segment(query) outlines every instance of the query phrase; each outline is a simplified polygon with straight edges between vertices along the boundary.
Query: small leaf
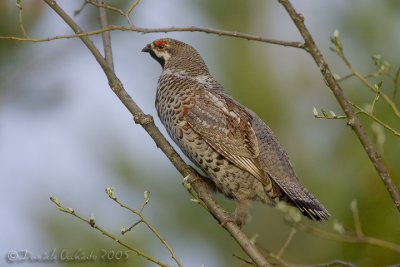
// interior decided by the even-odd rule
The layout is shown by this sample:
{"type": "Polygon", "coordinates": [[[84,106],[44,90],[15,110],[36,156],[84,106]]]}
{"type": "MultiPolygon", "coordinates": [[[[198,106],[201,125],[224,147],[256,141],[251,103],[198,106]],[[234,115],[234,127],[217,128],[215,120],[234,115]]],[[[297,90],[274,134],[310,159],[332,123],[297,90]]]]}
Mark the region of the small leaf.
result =
{"type": "Polygon", "coordinates": [[[333,33],[333,37],[335,38],[339,38],[339,30],[337,29],[335,29],[333,33]]]}
{"type": "Polygon", "coordinates": [[[293,222],[297,223],[301,221],[302,220],[302,216],[300,212],[297,208],[293,207],[290,207],[290,209],[288,213],[288,215],[293,222]]]}
{"type": "Polygon", "coordinates": [[[195,203],[200,204],[200,201],[198,199],[192,198],[191,197],[191,201],[195,203]]]}
{"type": "Polygon", "coordinates": [[[390,63],[386,61],[384,61],[381,68],[383,71],[387,71],[391,69],[391,67],[392,67],[390,63]]]}
{"type": "Polygon", "coordinates": [[[341,78],[342,77],[338,74],[334,73],[333,75],[335,80],[340,80],[341,78]]]}
{"type": "Polygon", "coordinates": [[[92,214],[89,219],[89,224],[93,227],[95,224],[95,218],[93,214],[92,214]]]}
{"type": "Polygon", "coordinates": [[[114,191],[114,188],[110,186],[111,187],[107,187],[105,190],[105,191],[108,195],[110,198],[115,200],[116,198],[114,191]]]}
{"type": "Polygon", "coordinates": [[[61,207],[61,203],[59,201],[57,197],[51,194],[50,195],[50,199],[57,207],[61,207]]]}
{"type": "Polygon", "coordinates": [[[332,36],[331,37],[331,41],[334,45],[335,46],[333,49],[331,48],[332,51],[340,55],[343,55],[343,47],[339,37],[339,31],[336,29],[335,29],[332,36]]]}
{"type": "Polygon", "coordinates": [[[190,174],[188,175],[183,178],[183,182],[185,183],[186,181],[187,183],[190,176],[190,174]]]}
{"type": "Polygon", "coordinates": [[[318,117],[319,115],[317,110],[316,107],[313,107],[313,113],[314,117],[318,117]]]}
{"type": "Polygon", "coordinates": [[[373,106],[370,104],[365,104],[364,106],[364,110],[369,113],[371,113],[373,110],[373,106]]]}
{"type": "Polygon", "coordinates": [[[255,243],[256,245],[256,242],[259,236],[260,235],[256,233],[256,234],[253,235],[250,239],[250,243],[254,245],[255,243]]]}
{"type": "Polygon", "coordinates": [[[286,214],[286,218],[290,221],[297,223],[301,221],[302,219],[302,217],[300,211],[296,208],[292,206],[290,206],[286,203],[282,201],[279,201],[276,206],[277,209],[280,210],[286,214]]]}
{"type": "Polygon", "coordinates": [[[377,54],[376,54],[372,56],[372,60],[373,60],[375,65],[379,67],[381,66],[381,55],[377,54]]]}
{"type": "Polygon", "coordinates": [[[192,189],[191,185],[188,180],[190,176],[190,174],[188,175],[187,176],[183,178],[182,183],[184,187],[188,190],[191,190],[192,189]]]}
{"type": "Polygon", "coordinates": [[[144,194],[144,200],[146,204],[149,202],[150,195],[150,191],[146,190],[143,194],[144,194]]]}
{"type": "Polygon", "coordinates": [[[333,230],[338,233],[343,234],[345,233],[345,230],[343,224],[339,222],[336,219],[333,224],[333,230]]]}
{"type": "Polygon", "coordinates": [[[328,112],[323,109],[321,109],[321,111],[323,115],[325,118],[329,118],[329,114],[327,113],[328,112]]]}
{"type": "Polygon", "coordinates": [[[376,84],[374,84],[374,88],[379,92],[382,86],[383,82],[384,81],[381,81],[376,84]]]}
{"type": "Polygon", "coordinates": [[[288,212],[288,206],[289,208],[288,204],[284,203],[286,202],[280,201],[279,201],[276,206],[277,209],[283,211],[281,212],[286,212],[284,213],[288,212]]]}
{"type": "Polygon", "coordinates": [[[376,122],[372,122],[374,123],[371,123],[371,127],[373,134],[374,134],[377,145],[381,151],[383,151],[384,143],[385,145],[386,137],[385,132],[383,126],[376,122]]]}
{"type": "Polygon", "coordinates": [[[350,209],[353,210],[357,210],[357,200],[355,199],[353,199],[350,204],[350,209]]]}

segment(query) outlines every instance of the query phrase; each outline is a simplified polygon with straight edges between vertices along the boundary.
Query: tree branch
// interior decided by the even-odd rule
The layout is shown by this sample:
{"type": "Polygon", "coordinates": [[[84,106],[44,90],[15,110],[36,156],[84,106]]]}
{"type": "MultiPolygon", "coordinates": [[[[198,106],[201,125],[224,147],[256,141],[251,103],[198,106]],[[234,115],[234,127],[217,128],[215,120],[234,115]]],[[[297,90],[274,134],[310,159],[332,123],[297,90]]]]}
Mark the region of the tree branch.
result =
{"type": "MultiPolygon", "coordinates": [[[[201,200],[206,204],[209,211],[214,217],[231,235],[254,262],[258,266],[266,267],[270,265],[257,248],[251,242],[233,221],[231,217],[213,200],[212,195],[207,185],[182,159],[168,142],[155,125],[152,117],[143,113],[143,112],[126,91],[114,72],[109,66],[95,46],[86,35],[78,36],[91,52],[106,74],[110,86],[113,91],[134,117],[136,123],[141,125],[153,139],[157,146],[161,149],[171,162],[183,176],[190,175],[190,182],[201,200]]],[[[51,0],[42,0],[51,8],[71,27],[75,33],[79,35],[83,32],[78,25],[73,21],[55,1],[51,0]]]]}
{"type": "Polygon", "coordinates": [[[332,91],[347,117],[348,123],[358,138],[380,177],[391,197],[398,211],[400,212],[400,193],[390,176],[389,173],[380,156],[369,139],[354,111],[351,105],[345,96],[343,91],[339,84],[333,75],[323,56],[314,41],[304,22],[304,17],[296,11],[289,0],[278,0],[286,10],[298,29],[304,40],[306,49],[313,58],[320,70],[326,84],[332,91]]]}
{"type": "Polygon", "coordinates": [[[16,5],[19,11],[19,25],[22,33],[25,38],[29,38],[24,26],[23,21],[23,13],[22,15],[23,9],[21,4],[21,0],[17,0],[16,3],[16,5]]]}
{"type": "MultiPolygon", "coordinates": [[[[111,38],[109,30],[104,32],[102,32],[102,39],[103,43],[104,55],[106,61],[111,69],[114,70],[113,58],[111,42],[111,38]]],[[[99,7],[99,16],[101,27],[103,28],[108,26],[108,22],[107,13],[106,9],[102,7],[99,7]]],[[[97,0],[98,4],[102,4],[104,0],[97,0]]]]}
{"type": "MultiPolygon", "coordinates": [[[[149,200],[149,192],[146,191],[144,194],[144,201],[141,207],[139,212],[127,206],[119,201],[116,197],[112,188],[107,188],[106,191],[109,197],[117,203],[122,207],[130,211],[136,215],[140,217],[139,223],[142,222],[154,233],[161,242],[167,249],[176,263],[177,263],[179,267],[183,267],[179,260],[176,256],[173,250],[166,241],[154,227],[143,217],[142,212],[144,208],[147,204],[149,200]]],[[[114,70],[111,39],[110,32],[103,32],[102,35],[103,45],[104,49],[105,59],[109,67],[114,70]]],[[[100,21],[101,26],[104,27],[108,26],[107,10],[102,7],[98,7],[99,11],[99,15],[100,21]]],[[[97,0],[98,4],[103,4],[105,0],[97,0]]],[[[136,224],[128,229],[131,230],[136,224]]]]}
{"type": "Polygon", "coordinates": [[[136,248],[131,246],[127,243],[119,239],[113,235],[111,234],[106,230],[98,225],[97,224],[93,216],[90,217],[90,219],[86,219],[80,215],[76,213],[77,212],[73,209],[64,207],[57,198],[57,197],[51,195],[50,200],[54,203],[58,210],[73,216],[82,221],[86,223],[101,233],[129,250],[134,252],[139,256],[143,257],[149,261],[150,261],[162,267],[173,267],[171,266],[166,264],[146,254],[142,251],[136,248]]]}
{"type": "MultiPolygon", "coordinates": [[[[357,70],[350,62],[344,52],[343,46],[340,39],[338,34],[333,34],[335,35],[331,38],[332,42],[335,46],[332,50],[340,57],[351,72],[351,74],[359,79],[369,90],[383,99],[390,107],[395,115],[400,119],[400,112],[397,107],[394,98],[393,100],[383,92],[381,91],[379,87],[370,83],[367,79],[368,75],[364,76],[360,73],[357,70]]],[[[377,72],[373,74],[368,76],[376,76],[382,73],[381,66],[385,66],[382,64],[377,72]]],[[[384,70],[388,71],[388,66],[384,70]]],[[[375,60],[375,65],[379,65],[376,62],[375,60]]],[[[393,82],[396,83],[395,79],[393,82]]]]}
{"type": "Polygon", "coordinates": [[[146,226],[160,241],[168,251],[170,254],[172,258],[178,265],[178,267],[183,267],[183,266],[175,254],[171,246],[169,245],[164,237],[162,237],[158,230],[144,217],[142,213],[144,208],[147,204],[149,200],[149,196],[145,194],[144,195],[144,202],[143,202],[140,210],[138,211],[129,207],[117,199],[117,198],[112,187],[109,187],[105,190],[110,199],[111,199],[117,203],[121,207],[129,211],[139,217],[140,219],[139,221],[130,227],[126,230],[121,230],[122,235],[123,234],[130,230],[137,225],[142,222],[143,222],[146,226]]]}
{"type": "Polygon", "coordinates": [[[301,222],[296,224],[292,224],[295,228],[302,231],[307,232],[315,236],[317,236],[327,240],[331,240],[339,242],[351,243],[355,243],[366,244],[374,246],[391,250],[397,253],[400,253],[400,245],[392,242],[365,235],[366,234],[359,234],[351,232],[338,233],[325,231],[311,225],[308,225],[301,222]]]}
{"type": "Polygon", "coordinates": [[[353,267],[357,267],[357,266],[351,263],[340,260],[332,260],[332,261],[324,263],[315,264],[311,265],[294,265],[291,267],[325,267],[338,266],[353,267]]]}
{"type": "Polygon", "coordinates": [[[267,38],[261,36],[238,32],[228,31],[217,29],[202,27],[191,26],[187,27],[175,27],[153,28],[148,28],[133,26],[107,25],[109,26],[97,30],[85,32],[82,31],[78,33],[71,35],[63,35],[45,38],[30,38],[11,36],[0,36],[0,39],[27,42],[46,42],[55,40],[64,39],[78,38],[101,34],[102,32],[111,31],[129,31],[141,33],[145,34],[152,33],[182,32],[199,32],[221,36],[226,36],[255,41],[290,47],[299,48],[304,49],[304,43],[291,41],[286,41],[267,38]]]}

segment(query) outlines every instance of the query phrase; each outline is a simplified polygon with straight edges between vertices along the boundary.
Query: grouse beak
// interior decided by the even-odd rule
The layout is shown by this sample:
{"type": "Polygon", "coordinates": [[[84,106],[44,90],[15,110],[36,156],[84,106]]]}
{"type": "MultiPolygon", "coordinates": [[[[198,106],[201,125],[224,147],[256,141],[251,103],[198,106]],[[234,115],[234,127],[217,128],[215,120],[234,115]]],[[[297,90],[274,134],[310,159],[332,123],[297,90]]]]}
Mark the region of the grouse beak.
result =
{"type": "Polygon", "coordinates": [[[151,44],[148,44],[140,51],[145,52],[150,52],[151,50],[151,44]]]}

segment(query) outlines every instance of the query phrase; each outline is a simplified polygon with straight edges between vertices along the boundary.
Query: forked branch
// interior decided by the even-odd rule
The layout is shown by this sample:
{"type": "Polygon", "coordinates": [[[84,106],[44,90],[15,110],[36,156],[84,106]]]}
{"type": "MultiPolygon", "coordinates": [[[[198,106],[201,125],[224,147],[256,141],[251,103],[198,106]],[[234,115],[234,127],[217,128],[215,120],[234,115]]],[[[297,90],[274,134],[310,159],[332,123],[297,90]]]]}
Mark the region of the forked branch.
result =
{"type": "Polygon", "coordinates": [[[361,123],[339,84],[332,73],[323,56],[314,41],[304,22],[304,17],[296,11],[289,0],[278,0],[286,10],[298,29],[304,40],[306,49],[313,58],[320,70],[326,84],[332,91],[347,117],[348,124],[355,133],[375,168],[391,197],[398,211],[400,212],[400,194],[399,190],[391,178],[388,170],[363,128],[361,123]]]}

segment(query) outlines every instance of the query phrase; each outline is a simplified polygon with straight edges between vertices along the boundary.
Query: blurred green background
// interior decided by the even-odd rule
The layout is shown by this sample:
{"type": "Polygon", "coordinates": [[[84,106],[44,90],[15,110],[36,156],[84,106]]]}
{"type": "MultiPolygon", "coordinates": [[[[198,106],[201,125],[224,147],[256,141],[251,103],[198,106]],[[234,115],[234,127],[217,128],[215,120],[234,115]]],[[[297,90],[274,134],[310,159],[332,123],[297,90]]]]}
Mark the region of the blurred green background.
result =
{"type": "MultiPolygon", "coordinates": [[[[145,214],[167,240],[185,266],[245,266],[231,254],[244,256],[239,247],[209,214],[191,201],[189,195],[181,185],[181,177],[141,128],[133,123],[131,116],[110,90],[101,69],[78,39],[38,43],[0,40],[0,174],[3,184],[0,207],[2,216],[0,251],[7,266],[7,252],[28,250],[34,255],[62,251],[72,254],[79,251],[100,256],[103,250],[110,253],[124,249],[83,223],[56,210],[48,198],[49,194],[55,194],[65,206],[72,207],[87,218],[93,213],[97,223],[119,237],[120,225],[129,226],[137,219],[107,198],[103,190],[108,186],[114,186],[118,197],[132,207],[139,207],[146,189],[152,193],[145,214]]],[[[400,244],[400,217],[383,185],[354,134],[343,120],[318,120],[313,117],[313,106],[342,114],[333,96],[325,85],[312,58],[302,50],[201,33],[140,34],[129,32],[112,32],[116,72],[131,95],[146,112],[155,115],[154,100],[156,84],[160,71],[159,64],[139,51],[148,43],[157,38],[168,36],[193,44],[204,58],[213,74],[236,99],[252,109],[270,125],[288,152],[302,182],[331,212],[332,220],[317,226],[331,232],[335,219],[350,230],[354,230],[349,204],[357,199],[364,232],[368,235],[400,244]]],[[[340,59],[331,52],[329,38],[335,29],[339,31],[349,59],[364,75],[376,70],[370,55],[379,54],[397,69],[400,61],[400,2],[392,0],[320,1],[292,1],[297,10],[304,15],[306,23],[334,72],[342,76],[349,73],[340,59]]],[[[277,1],[219,1],[147,0],[141,2],[133,12],[132,18],[135,25],[147,27],[186,26],[195,25],[251,33],[271,38],[298,41],[300,37],[290,19],[277,1]]],[[[297,264],[313,264],[338,259],[352,262],[360,266],[381,266],[400,264],[400,254],[383,248],[362,244],[349,244],[331,241],[306,233],[298,232],[283,255],[284,261],[297,264]]],[[[242,229],[249,236],[258,235],[257,242],[265,249],[277,254],[292,229],[283,220],[283,213],[255,202],[252,209],[252,221],[242,229]]],[[[42,1],[26,1],[22,2],[24,24],[29,36],[38,38],[72,33],[69,29],[42,1]]],[[[167,252],[150,232],[141,225],[121,238],[158,259],[173,264],[167,252]]],[[[385,131],[385,141],[380,150],[395,182],[399,186],[400,160],[400,139],[385,131]]],[[[0,1],[0,36],[21,36],[15,0],[0,1]]],[[[352,78],[342,84],[346,94],[350,99],[362,106],[371,102],[375,95],[352,78]]],[[[128,260],[121,261],[72,262],[75,266],[155,266],[130,252],[128,260]]],[[[75,18],[84,30],[98,29],[98,14],[95,8],[89,5],[75,18]]],[[[376,108],[379,117],[399,131],[400,122],[380,100],[376,108]]],[[[81,6],[83,1],[58,1],[70,15],[81,6]]],[[[374,78],[373,82],[383,81],[383,90],[391,96],[392,84],[388,78],[374,78]]],[[[233,211],[233,203],[218,195],[217,200],[229,211],[233,211]]],[[[367,131],[375,142],[370,120],[361,117],[367,131]]],[[[110,24],[126,24],[121,17],[111,13],[110,24]]],[[[109,1],[113,5],[125,9],[130,5],[127,1],[109,1]]],[[[57,261],[51,264],[63,266],[72,263],[57,261]]],[[[23,261],[17,266],[32,266],[31,262],[23,261]]],[[[101,37],[92,37],[96,44],[101,45],[101,37]]]]}

